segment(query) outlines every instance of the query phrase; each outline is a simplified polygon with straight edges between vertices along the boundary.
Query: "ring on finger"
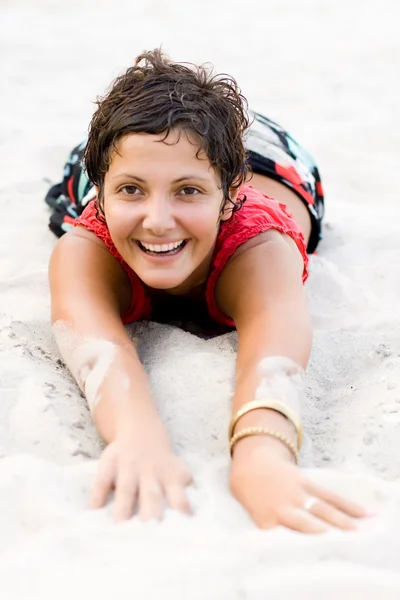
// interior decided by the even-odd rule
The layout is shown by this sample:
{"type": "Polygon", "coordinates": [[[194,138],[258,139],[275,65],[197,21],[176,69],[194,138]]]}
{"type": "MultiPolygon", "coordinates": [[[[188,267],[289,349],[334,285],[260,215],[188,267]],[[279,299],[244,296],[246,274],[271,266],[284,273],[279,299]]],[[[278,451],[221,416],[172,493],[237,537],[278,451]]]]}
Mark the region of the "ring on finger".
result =
{"type": "Polygon", "coordinates": [[[312,508],[318,501],[317,497],[311,496],[308,498],[307,498],[303,506],[304,510],[309,511],[307,512],[311,511],[312,508]]]}

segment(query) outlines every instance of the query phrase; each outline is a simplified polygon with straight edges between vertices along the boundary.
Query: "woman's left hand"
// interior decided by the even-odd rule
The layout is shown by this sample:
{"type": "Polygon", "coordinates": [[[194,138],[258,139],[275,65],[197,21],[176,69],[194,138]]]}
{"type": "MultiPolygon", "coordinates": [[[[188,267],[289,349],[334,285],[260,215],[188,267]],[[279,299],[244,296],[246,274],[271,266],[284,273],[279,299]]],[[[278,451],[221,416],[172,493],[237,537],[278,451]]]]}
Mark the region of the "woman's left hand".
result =
{"type": "Polygon", "coordinates": [[[367,517],[372,515],[362,507],[316,484],[305,476],[301,470],[294,464],[289,451],[284,444],[273,438],[255,436],[242,439],[235,447],[231,466],[230,487],[233,494],[244,507],[258,526],[264,530],[280,525],[305,533],[321,533],[327,531],[329,525],[344,530],[353,530],[357,528],[353,518],[367,517]]]}

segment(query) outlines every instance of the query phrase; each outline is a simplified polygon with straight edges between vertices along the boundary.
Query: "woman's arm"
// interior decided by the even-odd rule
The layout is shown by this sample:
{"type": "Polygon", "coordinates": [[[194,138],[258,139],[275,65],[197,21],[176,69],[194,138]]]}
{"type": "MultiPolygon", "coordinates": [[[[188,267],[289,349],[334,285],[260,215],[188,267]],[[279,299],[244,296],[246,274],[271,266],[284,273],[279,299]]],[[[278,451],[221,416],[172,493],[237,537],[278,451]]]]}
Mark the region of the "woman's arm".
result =
{"type": "MultiPolygon", "coordinates": [[[[302,280],[303,260],[295,243],[290,237],[273,230],[259,235],[240,247],[228,264],[218,281],[216,292],[217,301],[222,311],[235,320],[238,334],[237,382],[233,403],[233,414],[246,403],[264,394],[286,403],[293,408],[301,399],[301,391],[291,378],[289,366],[285,385],[276,386],[275,376],[283,377],[281,371],[277,374],[274,367],[280,362],[272,357],[286,358],[288,363],[299,369],[307,367],[312,339],[311,324],[302,280]]],[[[259,435],[241,439],[234,448],[231,475],[231,489],[260,527],[269,527],[280,524],[306,532],[322,532],[325,527],[308,516],[303,506],[310,497],[319,498],[312,510],[321,520],[344,529],[352,528],[353,524],[348,515],[358,517],[366,515],[361,508],[322,489],[307,480],[292,462],[292,455],[287,446],[273,437],[259,435]]],[[[259,408],[244,415],[237,424],[236,431],[249,426],[262,426],[279,432],[297,444],[297,435],[293,424],[278,412],[259,408]]]]}
{"type": "Polygon", "coordinates": [[[52,309],[52,321],[56,340],[63,358],[87,398],[95,423],[100,434],[109,445],[103,453],[92,497],[92,505],[97,508],[104,504],[111,489],[116,488],[115,515],[117,519],[128,518],[132,514],[137,495],[142,518],[161,516],[164,495],[172,507],[189,510],[184,488],[191,480],[187,468],[173,455],[169,438],[155,407],[147,377],[136,351],[121,321],[121,314],[129,307],[131,290],[128,278],[121,266],[94,234],[78,227],[61,238],[52,255],[49,269],[52,309]]]}
{"type": "MultiPolygon", "coordinates": [[[[233,404],[234,413],[245,403],[255,398],[258,388],[266,386],[265,378],[269,375],[260,373],[260,363],[267,357],[285,357],[303,369],[307,366],[312,344],[312,328],[302,280],[304,265],[301,255],[294,241],[290,237],[272,230],[259,235],[240,247],[228,264],[218,281],[216,292],[216,299],[222,311],[234,319],[238,331],[237,382],[233,404]]],[[[274,411],[261,409],[244,416],[239,424],[250,425],[252,421],[259,423],[259,419],[267,418],[270,424],[272,419],[283,427],[291,437],[296,436],[293,427],[287,419],[274,411]]],[[[277,398],[284,401],[289,398],[277,398]]]]}

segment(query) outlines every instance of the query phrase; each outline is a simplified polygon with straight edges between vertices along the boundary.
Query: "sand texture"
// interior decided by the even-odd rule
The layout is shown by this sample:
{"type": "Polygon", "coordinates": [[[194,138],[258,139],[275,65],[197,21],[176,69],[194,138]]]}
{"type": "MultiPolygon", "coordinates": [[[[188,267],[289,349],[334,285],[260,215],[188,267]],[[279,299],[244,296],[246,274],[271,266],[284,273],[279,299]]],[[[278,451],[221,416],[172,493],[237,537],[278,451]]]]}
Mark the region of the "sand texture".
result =
{"type": "Polygon", "coordinates": [[[220,600],[400,598],[400,190],[399,176],[400,119],[399,113],[400,11],[397,0],[377,4],[369,0],[264,0],[204,2],[109,0],[3,0],[0,4],[0,212],[0,394],[0,597],[5,600],[60,599],[220,600]],[[303,465],[316,480],[377,510],[379,515],[362,523],[355,533],[332,532],[313,538],[279,528],[271,532],[258,531],[227,491],[228,459],[226,429],[229,415],[237,340],[235,333],[206,341],[170,326],[138,323],[130,330],[150,377],[159,408],[178,450],[194,470],[196,485],[189,493],[196,515],[190,519],[169,511],[161,524],[132,521],[114,527],[109,508],[95,512],[87,511],[87,501],[101,447],[85,401],[61,361],[50,330],[47,262],[57,239],[47,230],[48,211],[42,199],[50,183],[59,180],[68,151],[84,136],[96,96],[143,49],[161,45],[174,59],[214,63],[218,70],[234,73],[251,105],[287,127],[318,158],[328,199],[325,238],[318,255],[311,258],[311,273],[307,287],[315,331],[314,349],[307,376],[307,396],[303,409],[306,438],[303,465]]]}

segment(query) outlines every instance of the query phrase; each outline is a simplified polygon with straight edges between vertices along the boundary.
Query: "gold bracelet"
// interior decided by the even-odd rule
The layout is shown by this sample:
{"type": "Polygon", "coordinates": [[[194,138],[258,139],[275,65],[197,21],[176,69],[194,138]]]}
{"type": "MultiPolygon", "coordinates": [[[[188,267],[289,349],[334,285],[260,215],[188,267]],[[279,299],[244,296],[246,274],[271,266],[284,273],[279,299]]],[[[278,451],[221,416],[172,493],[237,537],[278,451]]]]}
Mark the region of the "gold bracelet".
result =
{"type": "Polygon", "coordinates": [[[258,435],[267,435],[276,438],[287,446],[293,454],[296,464],[298,464],[298,460],[299,456],[298,451],[295,445],[287,438],[278,432],[267,428],[261,427],[249,427],[243,429],[239,431],[231,438],[230,443],[230,452],[232,457],[233,451],[235,445],[240,439],[251,436],[258,435]]]}
{"type": "Polygon", "coordinates": [[[295,428],[297,433],[298,450],[301,448],[303,435],[301,423],[297,415],[287,405],[280,401],[273,399],[262,399],[249,402],[243,405],[232,418],[230,424],[228,434],[230,440],[233,435],[235,427],[240,418],[249,412],[261,408],[273,410],[281,414],[291,421],[295,428]]]}

